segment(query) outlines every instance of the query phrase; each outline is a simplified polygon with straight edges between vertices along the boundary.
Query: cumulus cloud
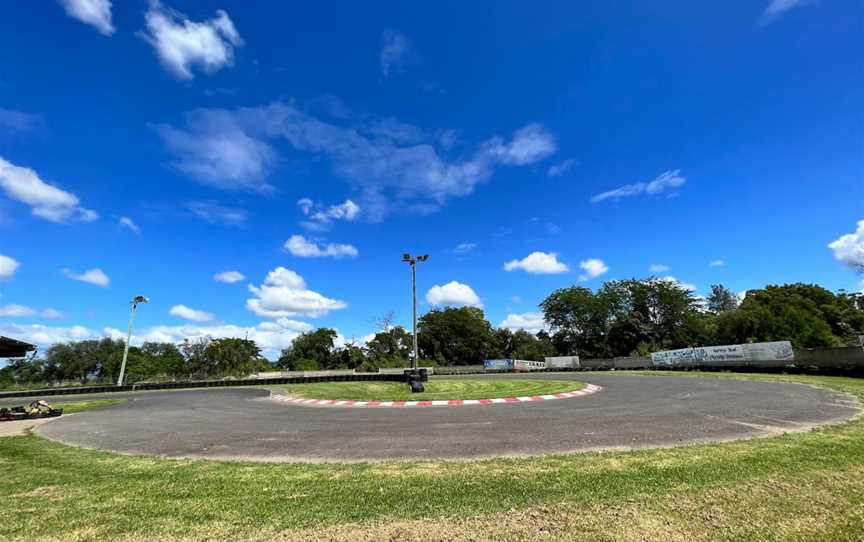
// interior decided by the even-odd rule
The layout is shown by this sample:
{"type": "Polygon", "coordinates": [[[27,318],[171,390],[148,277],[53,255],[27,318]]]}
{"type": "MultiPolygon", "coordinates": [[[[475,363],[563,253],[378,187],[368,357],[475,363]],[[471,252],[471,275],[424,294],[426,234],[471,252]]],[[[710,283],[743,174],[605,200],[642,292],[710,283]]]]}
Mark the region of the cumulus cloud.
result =
{"type": "Polygon", "coordinates": [[[27,306],[16,304],[9,304],[4,306],[0,306],[0,317],[12,318],[17,317],[30,317],[38,315],[39,316],[46,319],[59,319],[63,318],[63,314],[53,308],[49,308],[39,311],[33,308],[27,306]]]}
{"type": "Polygon", "coordinates": [[[350,182],[359,190],[365,214],[372,220],[380,219],[389,212],[393,200],[409,211],[428,213],[437,210],[450,198],[471,195],[477,186],[489,180],[497,167],[503,165],[522,166],[538,162],[555,152],[557,144],[553,135],[540,124],[532,124],[515,131],[509,140],[497,136],[480,143],[472,153],[451,159],[444,151],[428,143],[413,144],[386,138],[367,135],[356,125],[341,125],[323,121],[287,103],[274,103],[267,106],[229,110],[205,109],[188,113],[183,129],[163,125],[157,128],[171,152],[179,158],[174,164],[203,182],[227,188],[258,188],[267,184],[263,177],[273,161],[271,140],[285,139],[294,150],[329,158],[334,173],[350,182]],[[244,147],[255,151],[240,153],[242,167],[223,167],[219,146],[208,143],[227,139],[244,141],[244,147]]]}
{"type": "Polygon", "coordinates": [[[475,243],[469,243],[465,242],[467,243],[462,243],[456,246],[453,250],[454,253],[459,254],[466,254],[475,250],[479,246],[475,243]]]}
{"type": "Polygon", "coordinates": [[[357,249],[353,246],[348,244],[334,244],[336,243],[319,244],[307,239],[301,235],[292,235],[285,243],[283,248],[291,254],[295,256],[308,258],[323,257],[331,257],[339,259],[345,257],[356,257],[359,253],[357,249]]]}
{"type": "Polygon", "coordinates": [[[214,280],[224,283],[234,283],[242,281],[246,278],[243,274],[238,271],[230,270],[232,271],[225,271],[214,275],[214,280]]]}
{"type": "Polygon", "coordinates": [[[857,228],[855,232],[843,235],[827,246],[833,251],[835,259],[844,264],[860,271],[864,271],[864,219],[857,223],[857,228]]]}
{"type": "Polygon", "coordinates": [[[334,221],[345,221],[350,222],[355,220],[359,215],[361,210],[360,206],[353,201],[349,199],[339,204],[327,206],[316,204],[309,198],[301,198],[297,203],[298,208],[309,218],[299,223],[306,229],[313,231],[329,231],[332,227],[334,221]]]}
{"type": "Polygon", "coordinates": [[[24,167],[17,166],[0,157],[0,189],[10,198],[30,206],[32,215],[54,222],[61,223],[73,220],[78,220],[88,222],[98,219],[98,214],[79,205],[79,200],[75,195],[43,181],[34,170],[24,167]]]}
{"type": "Polygon", "coordinates": [[[71,279],[96,285],[104,288],[108,286],[110,282],[109,277],[100,269],[94,268],[81,273],[77,273],[69,269],[64,269],[63,272],[67,277],[71,279]]]}
{"type": "Polygon", "coordinates": [[[469,306],[482,308],[482,303],[479,297],[469,285],[455,281],[452,281],[446,284],[434,286],[430,288],[426,295],[427,302],[432,305],[443,305],[459,307],[465,306],[469,306]]]}
{"type": "Polygon", "coordinates": [[[184,14],[164,6],[157,0],[151,0],[150,7],[145,15],[147,31],[141,34],[146,41],[152,45],[163,66],[179,79],[191,80],[194,76],[191,68],[199,67],[206,73],[212,73],[224,67],[233,65],[235,47],[241,47],[243,43],[231,19],[225,11],[218,10],[215,17],[209,21],[197,22],[188,19],[184,14]]]}
{"type": "Polygon", "coordinates": [[[653,274],[664,273],[670,270],[669,266],[662,264],[653,264],[649,266],[649,272],[653,274]]]}
{"type": "Polygon", "coordinates": [[[124,216],[120,216],[118,222],[123,227],[127,228],[136,234],[140,234],[140,229],[131,218],[124,216]]]}
{"type": "Polygon", "coordinates": [[[533,274],[557,274],[569,272],[568,266],[557,259],[558,254],[535,251],[524,258],[520,260],[514,259],[504,264],[504,270],[509,271],[521,270],[533,274]]]}
{"type": "Polygon", "coordinates": [[[720,267],[724,266],[726,262],[721,259],[717,259],[719,260],[714,260],[709,263],[710,268],[711,267],[720,267]]]}
{"type": "Polygon", "coordinates": [[[579,281],[588,281],[600,276],[608,272],[609,268],[601,259],[591,258],[580,262],[579,267],[584,271],[578,278],[579,281]]]}
{"type": "Polygon", "coordinates": [[[189,203],[189,209],[195,216],[204,221],[213,224],[220,224],[230,226],[242,226],[246,221],[248,217],[248,212],[244,209],[224,206],[214,201],[194,201],[189,203]]]}
{"type": "MultiPolygon", "coordinates": [[[[241,326],[232,324],[210,325],[205,326],[188,324],[175,326],[159,325],[134,330],[132,345],[139,346],[146,342],[168,342],[177,344],[187,339],[192,340],[207,337],[212,339],[221,338],[248,338],[255,341],[268,359],[276,359],[281,349],[290,346],[293,341],[301,332],[313,330],[313,326],[305,322],[281,318],[274,321],[262,322],[256,326],[241,326]]],[[[11,336],[36,345],[43,349],[57,343],[82,340],[99,339],[106,337],[125,340],[126,332],[116,328],[107,327],[102,330],[94,330],[83,326],[59,327],[40,325],[22,325],[14,324],[0,324],[0,335],[11,336]]]]}
{"type": "Polygon", "coordinates": [[[249,285],[249,291],[255,296],[247,300],[246,305],[247,309],[261,317],[273,318],[298,316],[315,317],[323,316],[332,311],[346,308],[348,304],[343,301],[328,298],[317,292],[307,289],[304,279],[295,272],[280,266],[269,272],[262,286],[249,285]]]}
{"type": "Polygon", "coordinates": [[[543,313],[537,312],[529,312],[520,314],[510,313],[497,327],[509,329],[515,331],[521,329],[535,334],[547,327],[545,322],[543,313]]]}
{"type": "Polygon", "coordinates": [[[382,73],[386,78],[393,73],[402,73],[413,56],[413,53],[410,41],[404,34],[394,30],[387,30],[382,33],[381,40],[381,48],[379,56],[379,60],[382,73]]]}
{"type": "Polygon", "coordinates": [[[212,313],[196,310],[182,304],[171,307],[168,313],[179,318],[200,323],[213,321],[215,317],[212,313]]]}
{"type": "Polygon", "coordinates": [[[15,304],[8,304],[10,305],[0,306],[0,317],[26,317],[35,315],[37,311],[34,309],[27,306],[15,304]]]}
{"type": "Polygon", "coordinates": [[[20,263],[18,261],[11,257],[0,254],[0,279],[11,279],[14,275],[17,270],[20,266],[20,263]]]}
{"type": "Polygon", "coordinates": [[[112,2],[109,0],[59,0],[68,15],[78,20],[95,28],[104,35],[109,36],[113,34],[116,30],[112,23],[112,14],[111,16],[112,2]]]}
{"type": "Polygon", "coordinates": [[[548,168],[547,172],[547,176],[551,178],[560,177],[564,175],[570,171],[574,167],[578,165],[578,161],[574,159],[567,159],[560,162],[552,165],[548,168]]]}
{"type": "Polygon", "coordinates": [[[680,170],[668,170],[661,174],[655,179],[649,182],[642,182],[626,185],[619,188],[598,194],[592,197],[590,201],[593,203],[598,203],[608,199],[617,200],[623,198],[644,195],[657,195],[669,190],[677,188],[686,183],[686,178],[680,175],[680,170]]]}

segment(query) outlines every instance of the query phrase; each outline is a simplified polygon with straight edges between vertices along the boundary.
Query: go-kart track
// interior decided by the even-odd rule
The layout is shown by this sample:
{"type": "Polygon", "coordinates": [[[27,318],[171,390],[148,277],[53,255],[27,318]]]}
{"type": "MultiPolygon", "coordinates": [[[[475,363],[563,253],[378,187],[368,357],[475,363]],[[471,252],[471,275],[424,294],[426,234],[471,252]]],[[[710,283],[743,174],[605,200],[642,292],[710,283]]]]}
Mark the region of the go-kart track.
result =
{"type": "Polygon", "coordinates": [[[109,409],[69,415],[41,426],[36,433],[67,444],[131,454],[151,454],[160,456],[267,461],[340,461],[475,458],[666,446],[757,437],[807,430],[822,424],[839,422],[859,415],[859,406],[853,397],[821,388],[789,383],[748,381],[720,378],[625,376],[565,373],[497,376],[493,378],[577,380],[602,387],[598,392],[560,400],[486,404],[469,407],[395,408],[350,408],[309,406],[271,400],[267,389],[240,388],[111,394],[111,398],[127,397],[129,402],[109,409]]]}

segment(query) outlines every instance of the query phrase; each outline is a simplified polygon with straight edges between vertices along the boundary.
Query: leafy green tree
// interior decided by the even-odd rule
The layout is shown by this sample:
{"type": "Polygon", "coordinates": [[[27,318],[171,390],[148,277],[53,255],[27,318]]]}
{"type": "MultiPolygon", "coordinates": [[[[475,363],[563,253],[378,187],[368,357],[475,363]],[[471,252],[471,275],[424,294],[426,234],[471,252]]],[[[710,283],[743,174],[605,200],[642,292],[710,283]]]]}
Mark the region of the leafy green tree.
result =
{"type": "Polygon", "coordinates": [[[337,334],[335,330],[328,328],[320,328],[314,331],[304,332],[294,340],[291,346],[283,349],[277,364],[287,370],[298,370],[298,363],[302,360],[313,360],[318,368],[325,369],[335,368],[338,360],[333,359],[334,345],[337,334]]]}
{"type": "Polygon", "coordinates": [[[206,353],[211,340],[209,337],[199,337],[194,339],[185,339],[179,348],[184,358],[186,367],[190,375],[196,378],[203,378],[212,373],[208,357],[206,353]]]}
{"type": "Polygon", "coordinates": [[[711,286],[711,293],[707,299],[707,308],[711,313],[718,314],[736,309],[739,305],[737,297],[733,292],[721,284],[715,284],[711,286]]]}
{"type": "Polygon", "coordinates": [[[379,332],[367,343],[366,349],[369,360],[377,366],[385,367],[408,366],[413,346],[412,334],[400,326],[393,326],[379,332]]]}
{"type": "Polygon", "coordinates": [[[433,309],[422,316],[418,322],[418,347],[421,357],[432,360],[439,365],[468,365],[481,363],[494,349],[494,338],[491,324],[486,320],[482,310],[474,307],[433,309]]]}
{"type": "Polygon", "coordinates": [[[254,341],[240,338],[219,338],[211,341],[206,348],[204,354],[207,360],[211,375],[227,375],[244,376],[257,371],[267,364],[262,358],[260,350],[254,341]]]}

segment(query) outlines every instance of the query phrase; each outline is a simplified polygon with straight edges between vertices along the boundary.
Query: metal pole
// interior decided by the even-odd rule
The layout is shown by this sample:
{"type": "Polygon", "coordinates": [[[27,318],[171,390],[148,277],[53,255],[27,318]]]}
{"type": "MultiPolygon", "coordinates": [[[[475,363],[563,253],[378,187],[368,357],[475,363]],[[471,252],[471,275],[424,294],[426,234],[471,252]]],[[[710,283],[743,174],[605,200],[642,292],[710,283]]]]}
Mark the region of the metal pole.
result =
{"type": "Polygon", "coordinates": [[[413,312],[413,353],[412,368],[416,373],[418,365],[417,327],[417,315],[416,292],[416,263],[412,261],[411,263],[412,275],[412,290],[413,312]]]}
{"type": "Polygon", "coordinates": [[[119,375],[117,383],[118,386],[122,386],[124,377],[125,370],[132,333],[134,318],[137,307],[137,303],[133,302],[132,305],[129,323],[127,338],[125,346],[119,375]]]}

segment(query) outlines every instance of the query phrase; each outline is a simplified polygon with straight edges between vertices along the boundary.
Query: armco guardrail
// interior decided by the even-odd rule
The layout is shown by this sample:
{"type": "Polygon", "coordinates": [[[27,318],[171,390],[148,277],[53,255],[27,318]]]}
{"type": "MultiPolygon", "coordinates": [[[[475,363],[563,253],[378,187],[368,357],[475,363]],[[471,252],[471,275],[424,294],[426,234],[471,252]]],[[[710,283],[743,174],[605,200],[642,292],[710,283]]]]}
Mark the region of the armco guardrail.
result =
{"type": "Polygon", "coordinates": [[[60,395],[89,394],[122,392],[201,388],[274,385],[281,384],[297,384],[321,382],[360,381],[375,381],[406,382],[404,374],[388,374],[369,373],[365,374],[348,374],[245,379],[231,380],[152,383],[117,386],[86,386],[70,388],[55,388],[36,390],[27,390],[8,392],[0,392],[0,398],[35,397],[60,395]]]}

